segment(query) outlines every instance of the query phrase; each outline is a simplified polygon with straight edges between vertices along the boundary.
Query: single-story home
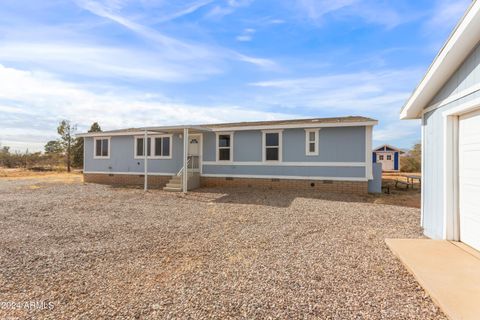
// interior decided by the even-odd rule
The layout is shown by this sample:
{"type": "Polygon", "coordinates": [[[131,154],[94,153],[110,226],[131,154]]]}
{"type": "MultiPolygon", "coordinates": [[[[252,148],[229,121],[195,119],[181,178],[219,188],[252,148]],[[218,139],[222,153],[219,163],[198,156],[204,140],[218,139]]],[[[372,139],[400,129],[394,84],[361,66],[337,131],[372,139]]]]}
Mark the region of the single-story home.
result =
{"type": "Polygon", "coordinates": [[[421,81],[401,111],[401,119],[421,119],[422,133],[422,216],[421,222],[425,233],[429,238],[461,241],[480,251],[480,46],[480,1],[473,1],[471,5],[437,56],[421,81]]]}
{"type": "Polygon", "coordinates": [[[404,152],[399,149],[389,145],[383,145],[373,150],[373,163],[382,163],[382,171],[400,171],[400,154],[404,152]]]}
{"type": "Polygon", "coordinates": [[[144,184],[145,188],[149,186],[163,187],[171,191],[185,191],[201,186],[257,186],[275,188],[313,189],[323,191],[353,193],[368,193],[368,181],[373,180],[372,157],[372,128],[377,124],[376,120],[364,117],[350,116],[349,117],[230,123],[205,125],[189,125],[137,128],[111,131],[79,134],[84,140],[84,181],[111,184],[144,184]]]}

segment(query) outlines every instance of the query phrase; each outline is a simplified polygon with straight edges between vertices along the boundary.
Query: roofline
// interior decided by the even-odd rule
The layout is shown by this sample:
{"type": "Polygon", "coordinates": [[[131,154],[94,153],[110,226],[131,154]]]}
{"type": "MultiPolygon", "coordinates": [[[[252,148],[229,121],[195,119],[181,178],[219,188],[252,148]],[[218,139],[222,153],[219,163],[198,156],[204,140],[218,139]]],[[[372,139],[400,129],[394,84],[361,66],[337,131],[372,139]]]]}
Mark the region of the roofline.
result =
{"type": "Polygon", "coordinates": [[[381,145],[373,149],[374,152],[381,148],[386,147],[387,147],[393,150],[393,151],[402,152],[404,152],[401,149],[394,147],[388,144],[383,144],[385,145],[381,145]]]}
{"type": "Polygon", "coordinates": [[[146,130],[148,135],[152,135],[156,134],[167,133],[178,130],[179,131],[183,131],[183,129],[190,129],[198,131],[208,132],[212,130],[210,128],[192,125],[184,126],[180,125],[178,126],[170,126],[152,127],[138,128],[133,131],[124,130],[124,131],[120,130],[112,132],[107,131],[103,132],[99,132],[81,133],[76,135],[76,137],[89,137],[112,136],[121,136],[140,135],[144,135],[146,130]]]}
{"type": "Polygon", "coordinates": [[[216,132],[229,131],[235,131],[258,130],[267,130],[284,129],[307,128],[339,127],[364,126],[374,126],[378,124],[378,120],[374,120],[370,121],[348,122],[314,123],[305,123],[289,124],[267,125],[248,125],[225,127],[212,127],[212,131],[216,132]]]}
{"type": "Polygon", "coordinates": [[[135,131],[129,131],[101,132],[81,133],[76,135],[76,137],[92,137],[115,136],[128,136],[143,135],[146,129],[148,134],[158,134],[160,132],[184,129],[189,129],[207,132],[213,131],[214,132],[236,131],[257,130],[291,129],[298,128],[312,128],[335,127],[369,126],[374,126],[378,124],[378,120],[372,120],[370,121],[362,121],[322,123],[306,123],[267,125],[252,125],[247,123],[244,125],[226,127],[215,127],[213,124],[211,128],[207,126],[174,126],[154,127],[140,128],[135,131]]]}
{"type": "Polygon", "coordinates": [[[443,86],[480,41],[480,10],[480,1],[474,0],[469,7],[430,66],[426,73],[401,110],[400,115],[400,119],[416,119],[420,118],[421,112],[434,97],[435,95],[443,86]]]}

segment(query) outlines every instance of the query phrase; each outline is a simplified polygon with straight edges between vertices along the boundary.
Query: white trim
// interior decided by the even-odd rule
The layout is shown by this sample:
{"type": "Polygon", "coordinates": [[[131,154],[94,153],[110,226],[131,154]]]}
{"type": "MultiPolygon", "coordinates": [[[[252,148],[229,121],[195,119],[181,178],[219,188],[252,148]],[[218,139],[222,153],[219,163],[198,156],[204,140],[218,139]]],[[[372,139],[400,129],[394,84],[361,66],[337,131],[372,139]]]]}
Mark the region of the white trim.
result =
{"type": "Polygon", "coordinates": [[[202,165],[223,166],[287,166],[310,167],[365,167],[367,163],[363,162],[272,162],[261,162],[257,161],[245,162],[231,162],[231,163],[211,161],[204,161],[202,165]]]}
{"type": "Polygon", "coordinates": [[[319,154],[319,128],[315,128],[317,129],[305,129],[305,155],[308,156],[318,156],[319,154]],[[313,152],[310,151],[310,144],[314,142],[315,147],[313,152]],[[314,133],[314,141],[310,141],[310,133],[314,133]]]}
{"type": "Polygon", "coordinates": [[[240,126],[224,127],[212,128],[212,131],[236,131],[259,130],[272,130],[291,129],[312,128],[335,127],[340,127],[363,126],[373,126],[378,124],[378,121],[365,121],[361,122],[348,122],[316,123],[306,123],[290,124],[268,125],[250,125],[240,126]]]}
{"type": "MultiPolygon", "coordinates": [[[[125,131],[121,132],[103,132],[83,133],[77,134],[74,136],[79,137],[87,138],[90,137],[101,137],[107,135],[111,137],[116,136],[124,136],[139,135],[143,135],[144,131],[125,131]]],[[[158,132],[148,132],[148,134],[158,134],[158,132]]]]}
{"type": "Polygon", "coordinates": [[[216,148],[215,150],[216,158],[215,158],[217,162],[228,163],[234,162],[233,161],[233,155],[234,157],[233,148],[233,142],[234,136],[233,132],[227,132],[221,131],[223,132],[215,132],[216,134],[216,148]],[[230,137],[230,146],[228,147],[221,147],[222,149],[226,149],[228,148],[230,152],[229,160],[220,160],[219,157],[219,147],[220,149],[219,142],[219,136],[222,135],[229,135],[230,137]]]}
{"type": "Polygon", "coordinates": [[[451,109],[442,112],[443,122],[445,128],[443,138],[443,142],[444,146],[443,151],[444,168],[443,173],[444,182],[443,189],[444,208],[443,217],[444,224],[443,235],[444,239],[457,241],[460,240],[459,218],[459,183],[458,178],[459,170],[458,165],[459,117],[474,111],[480,110],[480,98],[478,98],[451,109]]]}
{"type": "Polygon", "coordinates": [[[267,163],[268,164],[273,163],[273,164],[277,163],[281,163],[282,161],[283,155],[282,157],[283,149],[283,130],[262,130],[262,159],[263,163],[267,163]],[[279,138],[278,140],[278,147],[274,146],[269,146],[269,148],[278,148],[278,160],[266,160],[266,134],[270,134],[268,133],[277,133],[279,138]]]}
{"type": "MultiPolygon", "coordinates": [[[[127,175],[139,175],[144,176],[144,172],[120,172],[100,171],[85,171],[82,173],[87,174],[111,174],[122,175],[120,174],[127,175]]],[[[151,176],[173,176],[177,174],[175,173],[163,173],[155,172],[157,173],[149,172],[148,171],[148,175],[151,176]]]]}
{"type": "Polygon", "coordinates": [[[226,130],[233,131],[258,130],[274,130],[287,129],[310,128],[335,127],[340,127],[363,126],[373,126],[378,124],[378,121],[364,121],[366,122],[332,123],[311,123],[295,124],[287,125],[289,124],[279,125],[275,125],[243,126],[224,128],[213,128],[212,131],[226,130]]]}
{"type": "MultiPolygon", "coordinates": [[[[108,136],[101,136],[97,137],[94,137],[93,142],[93,159],[110,159],[111,145],[111,138],[108,136]],[[96,153],[96,141],[98,140],[108,140],[108,156],[97,156],[96,153]]],[[[102,144],[102,151],[103,149],[103,142],[102,144]]]]}
{"type": "Polygon", "coordinates": [[[270,179],[274,179],[305,180],[312,180],[316,181],[320,180],[341,181],[360,181],[365,182],[369,180],[363,177],[316,177],[294,176],[289,176],[267,175],[240,175],[236,174],[232,175],[220,174],[203,174],[202,177],[221,177],[230,178],[228,177],[235,178],[247,178],[270,179]]]}
{"type": "MultiPolygon", "coordinates": [[[[349,122],[341,122],[321,123],[323,122],[315,123],[304,123],[276,125],[255,125],[247,124],[243,126],[221,127],[217,127],[209,128],[207,124],[205,127],[191,126],[186,127],[182,126],[177,126],[157,127],[147,128],[149,135],[154,135],[160,133],[157,131],[166,130],[180,130],[184,128],[188,128],[205,132],[214,131],[212,132],[233,131],[260,130],[287,129],[310,128],[333,127],[369,126],[374,126],[378,124],[378,121],[374,120],[375,121],[349,122]]],[[[106,134],[110,136],[130,136],[143,135],[145,131],[131,131],[88,133],[81,133],[76,135],[76,137],[91,137],[100,136],[106,134]]]]}
{"type": "MultiPolygon", "coordinates": [[[[173,143],[173,134],[157,134],[155,135],[147,135],[149,136],[147,137],[151,139],[150,152],[150,156],[148,156],[148,159],[157,160],[167,160],[172,159],[173,143]],[[164,137],[169,137],[170,139],[169,150],[169,156],[155,156],[155,143],[154,139],[157,138],[166,138],[164,137]]],[[[139,160],[145,159],[145,155],[140,155],[142,156],[137,155],[137,140],[140,139],[144,139],[144,136],[135,136],[134,139],[134,159],[141,159],[139,160]]]]}
{"type": "Polygon", "coordinates": [[[421,187],[421,219],[420,224],[424,229],[424,219],[425,213],[424,202],[425,196],[424,198],[425,192],[425,175],[426,177],[425,168],[425,143],[426,139],[425,134],[426,127],[425,126],[425,120],[422,114],[421,133],[421,187]]]}
{"type": "Polygon", "coordinates": [[[366,129],[365,136],[366,141],[365,144],[365,158],[366,168],[365,173],[366,177],[369,181],[373,179],[373,154],[371,150],[372,150],[372,134],[373,128],[369,126],[368,126],[364,128],[366,129]]]}
{"type": "Polygon", "coordinates": [[[424,108],[443,86],[459,67],[475,47],[480,39],[478,31],[480,28],[480,1],[473,1],[471,5],[461,20],[458,24],[443,47],[434,60],[418,86],[415,90],[402,109],[400,115],[400,119],[411,119],[418,118],[424,108]]]}
{"type": "Polygon", "coordinates": [[[480,91],[480,83],[478,83],[458,93],[449,96],[441,101],[438,102],[422,110],[422,114],[432,111],[447,105],[458,100],[474,93],[478,91],[480,91]]]}

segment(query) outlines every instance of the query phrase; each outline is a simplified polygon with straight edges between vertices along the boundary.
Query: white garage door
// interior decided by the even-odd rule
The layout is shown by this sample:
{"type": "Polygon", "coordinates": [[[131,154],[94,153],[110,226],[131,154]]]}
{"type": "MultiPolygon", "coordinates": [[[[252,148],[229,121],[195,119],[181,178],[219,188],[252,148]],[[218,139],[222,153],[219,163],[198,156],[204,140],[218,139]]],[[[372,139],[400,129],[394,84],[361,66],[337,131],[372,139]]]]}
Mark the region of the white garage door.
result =
{"type": "Polygon", "coordinates": [[[480,251],[480,110],[460,117],[459,128],[459,187],[460,221],[460,237],[461,241],[480,251]]]}

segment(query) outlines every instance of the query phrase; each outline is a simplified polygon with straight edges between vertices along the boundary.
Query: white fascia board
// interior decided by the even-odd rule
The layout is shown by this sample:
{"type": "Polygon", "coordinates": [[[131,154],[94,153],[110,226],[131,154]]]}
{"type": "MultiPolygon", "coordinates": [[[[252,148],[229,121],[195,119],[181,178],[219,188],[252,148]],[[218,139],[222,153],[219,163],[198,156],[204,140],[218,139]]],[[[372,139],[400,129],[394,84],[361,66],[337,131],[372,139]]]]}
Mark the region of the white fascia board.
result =
{"type": "MultiPolygon", "coordinates": [[[[145,131],[125,131],[123,132],[102,132],[82,133],[74,135],[77,137],[102,137],[123,136],[127,136],[144,135],[145,131]]],[[[147,132],[148,135],[157,135],[160,133],[156,132],[147,132]]]]}
{"type": "MultiPolygon", "coordinates": [[[[334,127],[370,126],[374,126],[378,124],[378,121],[355,122],[333,123],[319,123],[297,124],[271,125],[264,125],[252,126],[248,125],[244,126],[224,127],[220,127],[210,128],[194,126],[181,126],[159,127],[146,128],[150,131],[146,134],[152,135],[159,134],[159,131],[174,130],[184,129],[184,128],[206,132],[220,132],[235,131],[258,130],[273,130],[297,128],[311,128],[334,127]]],[[[145,131],[137,131],[102,132],[84,133],[76,134],[76,137],[92,137],[127,136],[144,135],[145,131]]]]}
{"type": "Polygon", "coordinates": [[[378,121],[366,121],[364,122],[355,122],[333,123],[320,123],[294,124],[272,125],[252,125],[230,127],[226,127],[212,128],[212,131],[236,131],[259,130],[276,130],[287,129],[310,128],[337,127],[367,126],[374,126],[378,124],[378,121]]]}
{"type": "Polygon", "coordinates": [[[474,1],[445,44],[439,53],[436,57],[418,86],[415,90],[402,109],[400,115],[400,119],[419,119],[422,111],[459,67],[471,52],[480,40],[480,2],[474,1]]]}

